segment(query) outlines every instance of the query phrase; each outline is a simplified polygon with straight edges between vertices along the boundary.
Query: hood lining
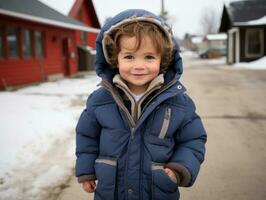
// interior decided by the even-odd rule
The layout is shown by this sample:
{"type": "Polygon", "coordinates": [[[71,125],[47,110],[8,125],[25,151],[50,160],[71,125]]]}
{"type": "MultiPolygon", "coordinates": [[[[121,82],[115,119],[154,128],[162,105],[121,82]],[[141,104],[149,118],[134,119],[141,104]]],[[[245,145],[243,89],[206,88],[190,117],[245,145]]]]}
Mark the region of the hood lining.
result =
{"type": "Polygon", "coordinates": [[[107,35],[111,34],[114,29],[123,25],[132,23],[137,22],[149,22],[154,24],[160,28],[166,36],[170,43],[174,44],[172,37],[172,32],[171,28],[164,23],[164,22],[150,16],[142,16],[140,17],[136,16],[132,16],[132,17],[125,19],[112,26],[102,34],[105,35],[103,36],[102,43],[104,57],[107,63],[111,65],[111,63],[109,60],[109,59],[105,43],[105,39],[106,35],[107,35]]]}

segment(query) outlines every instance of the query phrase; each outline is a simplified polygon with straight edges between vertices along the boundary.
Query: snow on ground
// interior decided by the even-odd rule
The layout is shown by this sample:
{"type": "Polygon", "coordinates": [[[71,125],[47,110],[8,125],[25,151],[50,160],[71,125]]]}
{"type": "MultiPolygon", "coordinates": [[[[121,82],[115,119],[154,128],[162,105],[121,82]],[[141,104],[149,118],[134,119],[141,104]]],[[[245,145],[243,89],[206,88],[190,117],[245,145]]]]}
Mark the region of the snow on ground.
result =
{"type": "Polygon", "coordinates": [[[90,74],[83,78],[64,79],[56,82],[49,82],[33,86],[10,92],[0,92],[0,108],[1,112],[0,119],[0,145],[1,149],[0,154],[0,200],[25,200],[52,199],[52,195],[56,195],[65,184],[73,172],[73,168],[75,160],[74,156],[75,136],[74,129],[87,97],[100,81],[94,74],[90,74]]]}
{"type": "Polygon", "coordinates": [[[266,56],[263,57],[257,60],[250,62],[243,62],[235,64],[233,65],[238,68],[253,69],[259,69],[263,70],[266,69],[266,56]]]}

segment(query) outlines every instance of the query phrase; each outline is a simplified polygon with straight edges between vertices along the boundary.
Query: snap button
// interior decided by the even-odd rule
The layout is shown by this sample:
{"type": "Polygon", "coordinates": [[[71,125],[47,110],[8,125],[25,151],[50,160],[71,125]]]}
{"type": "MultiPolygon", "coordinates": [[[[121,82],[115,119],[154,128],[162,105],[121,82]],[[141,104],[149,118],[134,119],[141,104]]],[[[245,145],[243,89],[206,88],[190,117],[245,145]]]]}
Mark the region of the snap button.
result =
{"type": "Polygon", "coordinates": [[[182,89],[182,86],[181,85],[177,85],[177,89],[180,89],[178,90],[182,89]]]}
{"type": "Polygon", "coordinates": [[[133,193],[133,191],[130,187],[130,189],[128,189],[128,193],[131,194],[133,193]]]}

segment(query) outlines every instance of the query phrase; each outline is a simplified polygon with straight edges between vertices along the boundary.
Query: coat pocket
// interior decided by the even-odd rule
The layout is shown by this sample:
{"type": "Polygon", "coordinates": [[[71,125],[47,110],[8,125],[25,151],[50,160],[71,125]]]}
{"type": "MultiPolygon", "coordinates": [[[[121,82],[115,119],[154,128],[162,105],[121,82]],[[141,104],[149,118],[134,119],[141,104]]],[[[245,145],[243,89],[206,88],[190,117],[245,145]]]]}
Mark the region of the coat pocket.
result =
{"type": "Polygon", "coordinates": [[[146,133],[151,135],[156,136],[161,139],[175,137],[175,134],[179,129],[184,119],[185,112],[183,109],[173,105],[163,105],[161,106],[155,110],[153,112],[150,118],[148,119],[147,124],[147,128],[146,133]]]}
{"type": "Polygon", "coordinates": [[[179,193],[177,185],[165,172],[164,169],[164,164],[162,163],[152,163],[151,169],[152,171],[152,200],[160,200],[164,199],[171,200],[175,200],[179,199],[179,193]]]}
{"type": "Polygon", "coordinates": [[[95,162],[95,171],[97,179],[98,180],[96,189],[95,194],[95,200],[103,200],[107,199],[114,200],[115,194],[116,181],[117,165],[117,160],[116,158],[108,157],[98,157],[95,162]]]}

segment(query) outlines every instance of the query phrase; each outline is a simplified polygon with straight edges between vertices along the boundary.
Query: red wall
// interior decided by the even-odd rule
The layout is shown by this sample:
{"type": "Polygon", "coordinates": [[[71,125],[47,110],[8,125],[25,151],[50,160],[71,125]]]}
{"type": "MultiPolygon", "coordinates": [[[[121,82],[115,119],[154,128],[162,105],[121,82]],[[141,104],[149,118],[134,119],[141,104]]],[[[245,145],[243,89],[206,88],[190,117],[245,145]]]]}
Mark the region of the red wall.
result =
{"type": "Polygon", "coordinates": [[[47,77],[48,75],[61,73],[62,74],[69,75],[75,73],[77,70],[77,52],[75,35],[75,31],[61,28],[54,27],[46,25],[35,23],[0,15],[0,26],[5,28],[10,26],[15,27],[22,29],[24,28],[36,31],[42,31],[44,38],[43,44],[44,44],[44,58],[38,58],[34,56],[30,58],[25,58],[21,55],[17,58],[9,58],[5,55],[4,58],[0,58],[0,89],[6,84],[8,86],[12,86],[41,81],[47,77]],[[69,59],[67,68],[64,66],[64,62],[62,50],[62,41],[67,37],[69,41],[69,48],[67,54],[69,59]],[[69,56],[72,55],[72,58],[69,56]]]}

